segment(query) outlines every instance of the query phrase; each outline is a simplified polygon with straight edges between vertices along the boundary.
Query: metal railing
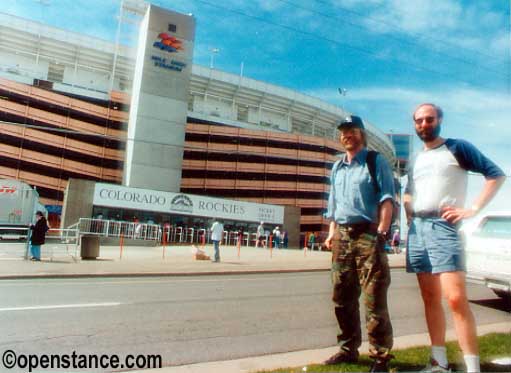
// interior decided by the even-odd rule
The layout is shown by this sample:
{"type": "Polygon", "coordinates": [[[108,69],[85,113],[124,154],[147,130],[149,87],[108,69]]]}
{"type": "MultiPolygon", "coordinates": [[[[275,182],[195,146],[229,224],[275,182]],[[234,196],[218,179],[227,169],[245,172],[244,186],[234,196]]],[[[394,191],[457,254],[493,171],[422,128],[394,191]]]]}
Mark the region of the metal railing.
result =
{"type": "MultiPolygon", "coordinates": [[[[211,233],[209,229],[203,228],[190,228],[178,226],[167,225],[163,227],[162,238],[166,243],[184,243],[211,244],[211,233]]],[[[239,231],[223,231],[222,240],[223,244],[228,245],[237,245],[239,239],[239,231]]],[[[240,244],[247,247],[251,246],[255,246],[256,238],[256,233],[244,232],[240,244]]]]}
{"type": "MultiPolygon", "coordinates": [[[[157,224],[151,224],[87,218],[80,218],[79,222],[69,227],[78,229],[80,235],[97,235],[103,237],[111,237],[128,239],[156,241],[166,243],[199,244],[203,243],[207,244],[211,243],[211,233],[209,229],[202,227],[202,228],[182,226],[168,225],[161,226],[157,224]]],[[[239,231],[223,231],[223,241],[224,245],[237,245],[240,239],[239,235],[239,231]]],[[[244,232],[240,242],[241,246],[254,246],[256,239],[256,233],[244,232]]]]}
{"type": "Polygon", "coordinates": [[[100,219],[80,218],[77,227],[81,235],[96,235],[104,237],[122,237],[125,239],[143,240],[156,241],[161,241],[162,235],[162,229],[160,225],[133,222],[113,221],[100,219]]]}
{"type": "Polygon", "coordinates": [[[67,255],[72,257],[74,261],[77,261],[79,257],[80,239],[80,231],[75,227],[72,226],[66,229],[50,229],[47,233],[45,241],[45,245],[42,246],[43,251],[47,251],[52,261],[53,261],[54,257],[63,254],[67,255]]]}
{"type": "Polygon", "coordinates": [[[29,231],[29,227],[28,226],[22,227],[18,226],[18,227],[3,226],[1,227],[0,228],[0,239],[5,240],[17,240],[26,239],[28,236],[29,231]]]}
{"type": "MultiPolygon", "coordinates": [[[[78,257],[79,241],[79,232],[74,226],[67,229],[49,229],[45,237],[45,244],[41,246],[41,250],[44,255],[52,260],[58,255],[65,253],[65,254],[70,256],[76,261],[78,257]]],[[[23,227],[21,226],[16,227],[2,226],[0,228],[0,236],[1,240],[17,241],[24,244],[22,249],[20,247],[13,252],[14,255],[23,257],[28,260],[29,256],[29,249],[31,234],[32,232],[28,226],[23,227]]]]}

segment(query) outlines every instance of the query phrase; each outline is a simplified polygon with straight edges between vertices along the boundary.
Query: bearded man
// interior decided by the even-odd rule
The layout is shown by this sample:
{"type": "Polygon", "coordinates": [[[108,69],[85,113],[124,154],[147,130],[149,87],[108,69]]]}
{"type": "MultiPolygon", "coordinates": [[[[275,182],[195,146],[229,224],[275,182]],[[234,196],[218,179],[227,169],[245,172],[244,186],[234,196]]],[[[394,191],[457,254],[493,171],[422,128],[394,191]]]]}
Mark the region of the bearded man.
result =
{"type": "Polygon", "coordinates": [[[409,226],[406,256],[407,262],[407,272],[416,273],[424,305],[426,321],[431,342],[431,360],[424,372],[449,372],[445,346],[445,336],[446,324],[441,299],[443,294],[452,313],[460,347],[463,352],[468,373],[480,372],[476,327],[475,320],[468,303],[465,284],[464,249],[458,231],[461,220],[475,216],[495,195],[505,179],[504,172],[467,141],[455,139],[445,139],[439,136],[444,113],[439,106],[429,103],[425,103],[418,106],[413,115],[416,133],[424,144],[422,151],[414,157],[410,165],[404,200],[409,226]],[[486,179],[483,189],[469,208],[465,207],[468,171],[482,174],[486,179]]]}

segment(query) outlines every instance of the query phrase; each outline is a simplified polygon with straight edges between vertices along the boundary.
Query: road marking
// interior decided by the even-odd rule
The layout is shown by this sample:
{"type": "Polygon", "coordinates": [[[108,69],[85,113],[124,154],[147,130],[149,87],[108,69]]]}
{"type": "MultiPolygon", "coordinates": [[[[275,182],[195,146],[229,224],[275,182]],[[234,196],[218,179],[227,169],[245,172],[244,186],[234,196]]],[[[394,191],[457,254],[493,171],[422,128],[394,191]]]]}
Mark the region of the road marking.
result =
{"type": "Polygon", "coordinates": [[[75,304],[52,305],[38,306],[16,307],[0,308],[0,312],[16,311],[35,310],[53,309],[76,308],[101,307],[106,307],[117,306],[121,304],[117,302],[111,302],[107,303],[97,303],[75,304]]]}

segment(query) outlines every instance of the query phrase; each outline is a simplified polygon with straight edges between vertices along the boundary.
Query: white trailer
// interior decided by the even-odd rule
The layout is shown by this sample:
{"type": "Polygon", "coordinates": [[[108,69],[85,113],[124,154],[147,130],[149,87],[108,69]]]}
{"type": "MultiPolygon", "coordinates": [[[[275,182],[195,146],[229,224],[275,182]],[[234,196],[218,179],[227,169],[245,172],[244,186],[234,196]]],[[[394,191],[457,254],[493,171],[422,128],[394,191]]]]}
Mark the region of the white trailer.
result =
{"type": "Polygon", "coordinates": [[[27,228],[29,224],[33,222],[34,218],[35,212],[39,210],[46,212],[45,208],[39,202],[39,195],[36,189],[21,181],[16,180],[0,179],[0,239],[23,239],[27,237],[27,228]]]}

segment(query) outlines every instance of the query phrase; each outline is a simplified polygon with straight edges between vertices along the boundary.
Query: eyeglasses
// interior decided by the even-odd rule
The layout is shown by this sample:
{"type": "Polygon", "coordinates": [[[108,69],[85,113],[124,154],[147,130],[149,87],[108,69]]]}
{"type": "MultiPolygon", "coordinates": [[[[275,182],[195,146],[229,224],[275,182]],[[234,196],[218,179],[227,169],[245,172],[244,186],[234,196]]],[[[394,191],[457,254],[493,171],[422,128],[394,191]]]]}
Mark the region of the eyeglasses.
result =
{"type": "Polygon", "coordinates": [[[418,118],[414,118],[414,122],[417,124],[422,124],[424,122],[428,123],[426,124],[431,124],[435,121],[436,117],[432,116],[426,116],[428,117],[418,118]]]}

